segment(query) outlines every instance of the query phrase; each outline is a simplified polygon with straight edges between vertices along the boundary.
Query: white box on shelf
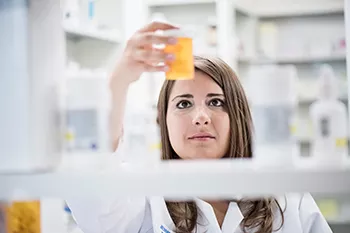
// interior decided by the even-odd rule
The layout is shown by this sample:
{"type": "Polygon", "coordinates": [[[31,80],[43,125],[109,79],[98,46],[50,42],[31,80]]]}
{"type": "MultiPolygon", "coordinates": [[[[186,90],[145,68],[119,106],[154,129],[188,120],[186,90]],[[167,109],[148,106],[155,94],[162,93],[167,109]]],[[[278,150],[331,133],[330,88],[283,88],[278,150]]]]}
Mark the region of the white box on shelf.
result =
{"type": "Polygon", "coordinates": [[[64,105],[62,109],[65,123],[64,127],[65,131],[64,136],[64,144],[65,150],[72,151],[82,150],[99,152],[104,151],[110,151],[111,144],[109,140],[109,125],[110,97],[108,82],[108,77],[105,71],[94,72],[86,70],[85,72],[80,71],[66,72],[65,93],[63,97],[64,105]]]}
{"type": "Polygon", "coordinates": [[[278,42],[278,25],[273,22],[264,22],[259,24],[259,49],[258,54],[263,57],[271,58],[275,58],[277,56],[279,43],[278,42]]]}

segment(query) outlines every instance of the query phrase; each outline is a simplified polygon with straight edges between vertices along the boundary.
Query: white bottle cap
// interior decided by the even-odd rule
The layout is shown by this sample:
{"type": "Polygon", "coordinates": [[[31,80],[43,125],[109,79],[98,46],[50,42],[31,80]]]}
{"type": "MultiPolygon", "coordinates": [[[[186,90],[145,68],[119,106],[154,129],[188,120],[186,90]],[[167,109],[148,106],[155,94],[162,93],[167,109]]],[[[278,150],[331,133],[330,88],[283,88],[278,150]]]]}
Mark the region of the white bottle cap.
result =
{"type": "Polygon", "coordinates": [[[327,64],[323,64],[320,69],[319,86],[319,98],[322,99],[336,99],[337,97],[337,80],[335,76],[333,68],[329,65],[327,64]]]}
{"type": "Polygon", "coordinates": [[[208,24],[211,26],[217,26],[217,18],[215,16],[211,16],[209,17],[208,18],[208,24]]]}
{"type": "Polygon", "coordinates": [[[156,22],[169,23],[169,22],[166,18],[164,14],[160,12],[156,12],[152,14],[151,19],[152,22],[156,22]]]}

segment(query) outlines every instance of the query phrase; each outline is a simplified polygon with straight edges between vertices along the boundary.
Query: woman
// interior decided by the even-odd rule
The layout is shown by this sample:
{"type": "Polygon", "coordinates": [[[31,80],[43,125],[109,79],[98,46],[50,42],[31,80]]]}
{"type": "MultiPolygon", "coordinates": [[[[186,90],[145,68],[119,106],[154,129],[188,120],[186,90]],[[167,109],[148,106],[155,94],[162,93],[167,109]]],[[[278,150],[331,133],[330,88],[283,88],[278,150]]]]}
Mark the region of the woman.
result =
{"type": "MultiPolygon", "coordinates": [[[[92,200],[66,200],[80,228],[86,233],[128,232],[151,233],[161,232],[165,233],[174,232],[188,233],[193,232],[223,233],[246,232],[269,233],[273,232],[288,233],[330,233],[331,231],[312,198],[309,194],[289,194],[283,197],[255,200],[229,200],[207,201],[196,198],[189,202],[170,202],[158,197],[118,200],[107,200],[103,198],[92,200]]],[[[195,79],[188,81],[165,81],[159,97],[158,108],[158,121],[161,129],[162,159],[218,159],[226,157],[251,157],[252,122],[246,97],[238,79],[230,67],[221,60],[195,57],[195,79]]],[[[169,68],[165,65],[174,59],[173,54],[166,54],[162,51],[152,49],[152,44],[161,43],[176,43],[176,39],[152,34],[157,30],[175,29],[175,27],[167,24],[154,22],[137,31],[128,42],[122,57],[115,70],[111,82],[111,86],[114,110],[112,112],[114,135],[114,144],[117,148],[122,134],[122,124],[123,112],[128,86],[139,78],[142,72],[165,71],[169,68]],[[163,61],[165,66],[153,66],[163,61]]]]}

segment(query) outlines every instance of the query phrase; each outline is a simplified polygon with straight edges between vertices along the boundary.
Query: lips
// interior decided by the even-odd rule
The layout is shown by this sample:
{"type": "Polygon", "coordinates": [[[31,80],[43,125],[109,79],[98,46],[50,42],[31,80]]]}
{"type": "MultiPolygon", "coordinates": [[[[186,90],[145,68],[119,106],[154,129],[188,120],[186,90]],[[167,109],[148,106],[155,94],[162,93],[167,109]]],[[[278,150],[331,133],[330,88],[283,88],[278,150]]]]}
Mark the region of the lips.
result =
{"type": "Polygon", "coordinates": [[[202,140],[215,139],[215,138],[212,134],[208,133],[199,133],[195,134],[189,137],[188,139],[193,140],[202,140]]]}

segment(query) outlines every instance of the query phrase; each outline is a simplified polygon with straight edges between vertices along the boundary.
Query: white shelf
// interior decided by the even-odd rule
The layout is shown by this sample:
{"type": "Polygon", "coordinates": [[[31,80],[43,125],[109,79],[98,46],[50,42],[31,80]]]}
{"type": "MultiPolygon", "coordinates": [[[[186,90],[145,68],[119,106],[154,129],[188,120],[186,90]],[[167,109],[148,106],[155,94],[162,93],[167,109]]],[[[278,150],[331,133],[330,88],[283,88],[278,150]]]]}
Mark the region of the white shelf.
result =
{"type": "Polygon", "coordinates": [[[95,29],[91,28],[82,28],[71,26],[68,23],[63,26],[68,38],[75,39],[86,39],[86,38],[113,43],[120,43],[121,39],[120,35],[106,31],[99,31],[95,29]]]}
{"type": "Polygon", "coordinates": [[[325,0],[320,1],[320,0],[309,1],[299,0],[300,1],[292,0],[286,0],[282,1],[278,0],[262,0],[258,1],[252,0],[235,0],[235,4],[237,9],[247,14],[255,16],[262,18],[287,17],[294,17],[312,15],[322,15],[343,13],[344,9],[344,5],[342,0],[333,0],[329,1],[325,0]]]}
{"type": "Polygon", "coordinates": [[[257,58],[259,59],[248,57],[241,57],[237,60],[242,63],[259,64],[275,64],[273,63],[282,64],[297,64],[310,63],[323,62],[346,61],[346,57],[345,54],[337,54],[333,55],[325,56],[320,56],[300,57],[286,57],[268,58],[262,59],[264,58],[257,58]]]}
{"type": "MultiPolygon", "coordinates": [[[[308,136],[305,136],[297,138],[297,140],[299,143],[306,144],[311,144],[311,140],[312,140],[311,136],[307,137],[308,136]]],[[[348,139],[348,143],[350,139],[348,137],[347,141],[348,139]]]]}
{"type": "MultiPolygon", "coordinates": [[[[306,1],[301,1],[301,3],[297,3],[290,1],[287,3],[279,1],[275,1],[271,4],[272,0],[261,0],[258,2],[254,0],[234,0],[235,9],[243,13],[260,17],[283,17],[292,16],[315,15],[322,15],[338,13],[343,13],[343,5],[341,1],[320,3],[315,1],[312,3],[301,4],[306,1]],[[269,7],[273,5],[273,8],[269,7]]],[[[156,7],[178,5],[205,4],[212,3],[216,3],[217,0],[147,0],[147,5],[150,7],[156,7]]]]}
{"type": "MultiPolygon", "coordinates": [[[[301,98],[298,101],[300,106],[301,105],[309,105],[318,100],[316,99],[318,98],[301,98]]],[[[338,99],[344,103],[347,103],[348,102],[348,98],[346,97],[339,97],[338,99]]]]}
{"type": "Polygon", "coordinates": [[[66,72],[65,78],[66,77],[68,81],[73,79],[73,80],[77,79],[96,80],[107,81],[108,77],[107,73],[100,72],[98,73],[88,72],[90,73],[78,72],[77,73],[71,72],[66,72]]]}
{"type": "Polygon", "coordinates": [[[339,217],[341,218],[331,219],[327,219],[327,222],[331,225],[350,225],[350,217],[348,218],[343,218],[339,217]]]}
{"type": "MultiPolygon", "coordinates": [[[[86,162],[90,156],[85,156],[85,165],[81,165],[78,159],[69,166],[63,166],[56,171],[52,172],[33,174],[14,174],[0,175],[0,198],[10,198],[51,197],[65,198],[75,196],[94,196],[98,195],[116,197],[120,196],[141,195],[151,196],[156,195],[171,197],[199,196],[206,197],[229,197],[240,195],[255,196],[259,195],[282,194],[288,192],[310,192],[325,195],[338,194],[350,194],[350,168],[332,169],[322,169],[308,170],[289,167],[277,168],[259,168],[251,162],[243,161],[194,161],[173,161],[155,166],[116,166],[117,161],[103,156],[93,158],[91,163],[86,162]],[[101,162],[97,165],[93,165],[97,159],[101,162]]],[[[69,163],[69,158],[64,164],[69,163]]]]}
{"type": "Polygon", "coordinates": [[[147,3],[148,6],[151,7],[171,6],[174,5],[184,5],[197,4],[201,4],[214,3],[217,1],[215,0],[148,0],[147,3]]]}

